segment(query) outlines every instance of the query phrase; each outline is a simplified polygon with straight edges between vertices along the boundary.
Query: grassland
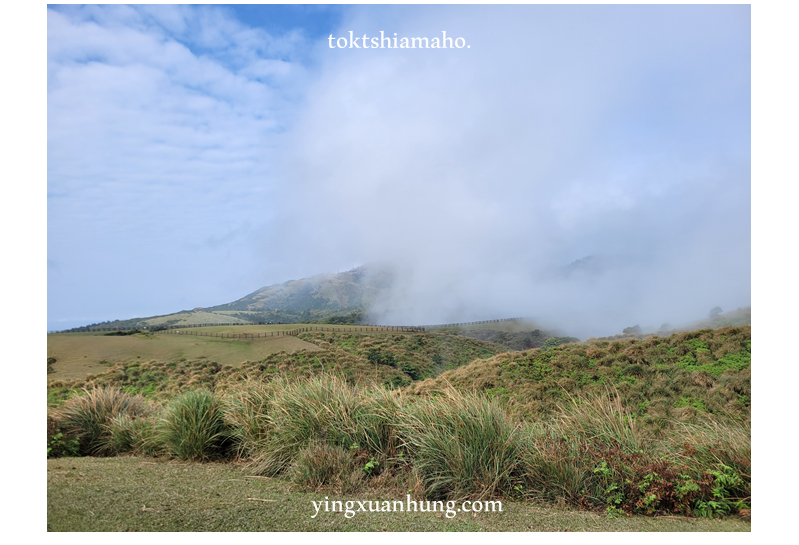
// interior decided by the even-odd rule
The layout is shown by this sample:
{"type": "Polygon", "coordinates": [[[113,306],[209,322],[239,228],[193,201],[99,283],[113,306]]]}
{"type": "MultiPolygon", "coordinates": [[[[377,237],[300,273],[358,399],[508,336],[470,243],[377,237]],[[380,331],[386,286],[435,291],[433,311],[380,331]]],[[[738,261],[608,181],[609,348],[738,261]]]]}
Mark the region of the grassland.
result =
{"type": "MultiPolygon", "coordinates": [[[[226,338],[160,334],[152,335],[106,336],[101,333],[65,333],[48,335],[47,357],[57,359],[52,366],[54,371],[48,375],[48,380],[72,380],[106,372],[114,364],[136,362],[194,360],[201,358],[238,368],[244,361],[259,361],[272,354],[283,351],[290,353],[302,350],[313,351],[320,350],[317,346],[291,336],[284,336],[248,339],[230,339],[226,338]]],[[[220,332],[253,333],[257,326],[203,328],[203,333],[220,332]]],[[[275,326],[275,331],[281,326],[275,326]]]]}
{"type": "Polygon", "coordinates": [[[156,531],[200,532],[205,531],[304,531],[485,532],[544,532],[577,531],[604,532],[651,532],[674,531],[709,532],[749,532],[752,525],[736,517],[717,519],[678,517],[659,518],[637,517],[609,518],[605,515],[570,508],[529,502],[504,501],[502,513],[460,514],[450,519],[438,513],[358,513],[349,520],[340,513],[321,513],[314,519],[312,501],[321,501],[327,495],[332,499],[360,500],[375,499],[405,499],[401,492],[379,491],[343,496],[334,492],[301,492],[283,479],[251,478],[241,464],[225,463],[190,463],[154,458],[122,456],[113,458],[63,458],[47,460],[47,523],[49,531],[91,532],[156,531]]]}
{"type": "Polygon", "coordinates": [[[260,335],[295,330],[298,324],[268,325],[224,326],[184,330],[181,334],[111,336],[95,333],[54,334],[48,336],[48,356],[57,358],[48,377],[48,398],[53,404],[62,401],[82,388],[116,387],[132,393],[161,398],[189,389],[203,387],[213,390],[225,384],[250,379],[268,380],[275,376],[308,377],[327,372],[336,373],[354,382],[385,384],[395,387],[411,384],[414,380],[430,377],[478,359],[503,352],[504,347],[453,335],[378,331],[364,332],[364,328],[348,326],[324,326],[327,331],[311,331],[295,336],[278,336],[247,339],[198,336],[193,334],[260,335]]]}
{"type": "MultiPolygon", "coordinates": [[[[74,380],[107,372],[112,365],[133,363],[137,365],[146,361],[167,362],[203,359],[223,365],[238,367],[245,361],[260,361],[273,354],[321,350],[318,346],[295,337],[283,335],[251,338],[226,338],[213,335],[275,335],[310,325],[304,324],[279,324],[268,325],[246,324],[183,329],[180,334],[140,334],[120,336],[110,335],[105,332],[79,332],[48,334],[47,357],[56,359],[47,380],[74,380]]],[[[324,325],[325,329],[345,332],[360,328],[337,325],[324,325]]]]}
{"type": "MultiPolygon", "coordinates": [[[[529,529],[616,530],[749,530],[748,524],[729,516],[751,510],[751,327],[732,327],[649,338],[569,344],[510,353],[500,346],[448,333],[355,333],[345,326],[331,332],[309,331],[290,338],[313,345],[316,350],[282,351],[233,367],[206,358],[117,363],[103,373],[71,381],[49,380],[48,455],[146,454],[155,458],[130,458],[143,469],[130,470],[121,456],[114,461],[79,459],[86,471],[67,469],[50,460],[50,525],[55,528],[206,529],[374,529],[387,522],[376,514],[353,520],[326,518],[323,527],[305,511],[312,494],[346,494],[348,498],[402,497],[408,490],[417,498],[453,500],[499,498],[514,506],[507,516],[444,520],[392,518],[397,530],[409,529],[408,521],[431,530],[520,530],[529,529]],[[137,490],[136,475],[149,480],[149,466],[177,491],[186,487],[218,493],[201,515],[201,501],[175,504],[179,492],[137,490]],[[93,521],[102,495],[115,494],[141,509],[93,521]],[[278,502],[242,501],[232,483],[260,483],[256,497],[278,502]],[[282,501],[287,507],[258,523],[246,521],[250,514],[282,501]],[[207,462],[180,466],[190,484],[179,482],[180,472],[162,457],[207,462]],[[707,520],[683,519],[681,515],[723,517],[727,527],[707,520]],[[670,517],[639,523],[631,514],[670,517]],[[541,513],[542,527],[529,520],[533,512],[541,513]],[[202,475],[227,475],[213,484],[202,475]],[[563,505],[586,510],[580,514],[564,510],[563,505]],[[80,484],[93,473],[85,492],[80,484]]],[[[217,337],[170,336],[182,344],[217,337]]]]}
{"type": "Polygon", "coordinates": [[[411,389],[419,396],[450,387],[463,391],[477,391],[504,401],[517,416],[531,418],[552,413],[564,401],[573,395],[614,389],[639,418],[655,428],[673,418],[689,417],[707,413],[743,418],[748,417],[751,400],[751,326],[699,330],[660,337],[567,344],[548,350],[537,349],[505,353],[448,371],[435,378],[415,383],[411,389]]]}

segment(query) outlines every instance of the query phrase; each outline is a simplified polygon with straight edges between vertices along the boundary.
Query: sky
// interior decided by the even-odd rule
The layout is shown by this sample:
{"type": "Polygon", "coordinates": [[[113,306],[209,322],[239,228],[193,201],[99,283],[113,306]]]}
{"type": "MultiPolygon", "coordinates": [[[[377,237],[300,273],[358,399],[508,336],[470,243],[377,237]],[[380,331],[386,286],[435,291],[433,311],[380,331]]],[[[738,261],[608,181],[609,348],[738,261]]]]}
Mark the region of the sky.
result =
{"type": "Polygon", "coordinates": [[[370,263],[389,263],[397,269],[396,289],[372,309],[373,320],[389,324],[419,324],[529,316],[579,337],[614,334],[629,326],[655,327],[701,319],[715,305],[728,310],[751,305],[751,14],[749,5],[600,6],[48,6],[47,15],[47,329],[58,330],[108,320],[150,316],[231,302],[263,286],[370,263]],[[331,48],[329,37],[347,37],[352,36],[461,37],[466,48],[331,48]],[[571,273],[566,266],[590,255],[592,267],[571,273]]]}

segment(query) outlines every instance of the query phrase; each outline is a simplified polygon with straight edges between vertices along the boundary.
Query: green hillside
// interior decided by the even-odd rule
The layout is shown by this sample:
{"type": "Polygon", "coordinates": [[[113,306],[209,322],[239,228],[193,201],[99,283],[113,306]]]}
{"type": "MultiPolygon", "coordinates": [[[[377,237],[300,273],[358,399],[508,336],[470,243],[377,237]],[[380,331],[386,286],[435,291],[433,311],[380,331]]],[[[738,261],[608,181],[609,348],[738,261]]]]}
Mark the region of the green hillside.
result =
{"type": "MultiPolygon", "coordinates": [[[[486,358],[505,351],[501,346],[455,335],[423,333],[376,332],[364,333],[328,331],[302,333],[298,335],[247,339],[229,339],[188,335],[134,335],[121,337],[85,334],[57,334],[48,337],[48,357],[54,358],[53,373],[48,374],[49,400],[57,403],[82,388],[113,387],[160,398],[194,388],[204,387],[213,390],[248,379],[267,380],[280,376],[296,379],[330,372],[352,382],[383,385],[393,388],[409,385],[414,381],[436,376],[447,369],[453,369],[480,358],[486,358]]],[[[240,328],[208,328],[209,332],[256,332],[282,326],[251,326],[240,328]]]]}
{"type": "Polygon", "coordinates": [[[337,312],[368,307],[380,293],[391,286],[392,276],[387,271],[376,268],[358,267],[349,271],[337,274],[321,274],[305,279],[287,281],[281,284],[264,287],[234,302],[204,309],[211,312],[236,310],[267,313],[275,311],[322,314],[318,311],[337,312]]]}
{"type": "MultiPolygon", "coordinates": [[[[604,511],[609,519],[630,515],[751,516],[751,326],[691,331],[665,337],[563,344],[510,353],[496,345],[449,333],[318,331],[300,333],[297,340],[317,346],[316,351],[278,352],[236,368],[204,358],[118,363],[105,372],[76,381],[48,381],[48,456],[135,454],[172,457],[187,461],[240,460],[252,478],[269,478],[297,490],[328,494],[367,492],[376,496],[399,493],[429,500],[528,499],[604,511]]],[[[173,337],[188,343],[203,337],[180,334],[173,337]]]]}
{"type": "Polygon", "coordinates": [[[418,395],[426,395],[451,387],[466,392],[482,392],[505,402],[513,414],[530,419],[550,414],[572,396],[601,393],[609,389],[618,392],[622,403],[653,430],[663,426],[671,419],[709,414],[748,418],[751,400],[751,325],[692,331],[661,337],[567,344],[547,350],[541,349],[505,353],[446,372],[435,378],[414,384],[411,390],[418,395]]]}

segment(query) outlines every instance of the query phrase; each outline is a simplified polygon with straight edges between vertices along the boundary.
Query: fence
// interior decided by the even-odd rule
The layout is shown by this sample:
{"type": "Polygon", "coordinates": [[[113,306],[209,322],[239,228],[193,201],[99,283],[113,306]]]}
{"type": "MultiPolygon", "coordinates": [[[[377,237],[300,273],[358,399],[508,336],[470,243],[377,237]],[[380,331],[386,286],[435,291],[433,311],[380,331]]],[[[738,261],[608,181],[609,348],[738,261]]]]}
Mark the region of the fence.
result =
{"type": "Polygon", "coordinates": [[[248,339],[262,338],[278,336],[295,336],[302,332],[315,331],[342,332],[374,332],[378,331],[413,332],[417,332],[424,331],[424,328],[404,326],[359,326],[332,328],[312,326],[289,330],[282,330],[266,332],[237,334],[233,333],[219,333],[195,331],[182,331],[175,329],[164,330],[155,332],[161,334],[174,334],[225,338],[248,339]]]}
{"type": "MultiPolygon", "coordinates": [[[[375,332],[379,331],[414,332],[422,332],[428,329],[445,328],[515,321],[523,321],[528,318],[517,317],[511,318],[466,322],[417,326],[384,326],[374,325],[343,327],[335,328],[316,326],[311,326],[285,331],[262,332],[257,334],[200,333],[176,331],[180,329],[225,326],[279,325],[283,324],[230,323],[186,324],[169,325],[164,329],[153,331],[155,333],[178,334],[188,334],[202,336],[210,336],[226,338],[260,338],[272,336],[293,336],[306,331],[355,332],[375,332]]],[[[152,328],[143,327],[135,328],[112,328],[87,327],[72,329],[65,332],[102,332],[129,331],[135,329],[147,330],[152,328]]],[[[58,333],[58,331],[50,331],[47,333],[58,333]]]]}
{"type": "Polygon", "coordinates": [[[516,321],[524,321],[528,318],[518,317],[514,318],[499,319],[467,322],[445,324],[431,325],[418,326],[424,329],[446,328],[451,327],[456,327],[474,325],[493,323],[507,322],[516,321]]]}

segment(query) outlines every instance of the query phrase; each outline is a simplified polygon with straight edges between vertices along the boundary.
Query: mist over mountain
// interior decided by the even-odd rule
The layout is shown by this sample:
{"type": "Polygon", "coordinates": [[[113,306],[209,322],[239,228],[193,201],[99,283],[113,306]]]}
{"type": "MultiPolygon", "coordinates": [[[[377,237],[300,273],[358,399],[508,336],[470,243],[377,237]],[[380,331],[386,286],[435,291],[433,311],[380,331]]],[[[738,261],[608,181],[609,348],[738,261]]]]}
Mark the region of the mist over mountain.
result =
{"type": "Polygon", "coordinates": [[[751,322],[750,309],[740,309],[709,320],[701,321],[709,309],[695,304],[693,314],[681,306],[678,313],[664,303],[656,312],[635,314],[622,305],[615,309],[602,306],[603,298],[584,300],[591,289],[604,290],[611,288],[622,291],[625,283],[632,283],[641,269],[635,259],[590,255],[563,266],[550,268],[524,277],[523,283],[509,275],[505,285],[486,284],[485,278],[445,277],[432,284],[427,277],[416,277],[414,269],[392,266],[386,262],[370,263],[336,274],[326,273],[263,287],[235,301],[210,307],[200,307],[164,315],[103,322],[102,326],[119,328],[164,327],[179,325],[322,322],[379,324],[384,325],[429,325],[520,317],[529,318],[532,330],[539,327],[548,330],[541,340],[553,335],[571,335],[581,338],[621,334],[624,329],[641,325],[636,331],[645,334],[664,330],[663,324],[672,324],[665,329],[717,327],[751,322]],[[551,291],[547,305],[538,307],[529,304],[533,296],[551,291]],[[570,314],[569,309],[588,310],[586,303],[596,304],[597,315],[570,314]],[[446,286],[454,278],[460,282],[431,295],[429,290],[432,285],[446,286]],[[592,322],[600,317],[605,320],[603,327],[593,327],[592,322]],[[487,285],[495,290],[489,296],[482,292],[487,285]],[[470,297],[462,297],[469,290],[474,290],[470,297]]]}
{"type": "Polygon", "coordinates": [[[206,311],[231,311],[235,310],[268,312],[273,311],[304,312],[319,311],[317,315],[332,312],[369,308],[380,295],[391,288],[393,277],[390,271],[373,266],[367,267],[362,266],[342,273],[334,274],[320,274],[308,278],[288,281],[281,284],[264,287],[240,299],[230,303],[207,308],[206,311]]]}
{"type": "Polygon", "coordinates": [[[693,322],[714,307],[730,309],[751,306],[751,7],[746,5],[381,5],[337,7],[335,18],[319,14],[313,29],[291,26],[314,15],[309,13],[279,28],[255,22],[279,19],[279,10],[262,5],[260,19],[221,6],[48,6],[48,321],[54,325],[145,315],[232,301],[227,317],[306,319],[368,304],[368,321],[398,324],[425,324],[527,315],[578,337],[611,335],[627,327],[693,322]],[[330,49],[327,35],[435,36],[444,30],[470,47],[439,49],[330,49]],[[310,282],[315,274],[379,261],[394,270],[391,290],[348,292],[344,285],[310,282]],[[253,287],[304,278],[310,281],[239,299],[253,287]]]}

